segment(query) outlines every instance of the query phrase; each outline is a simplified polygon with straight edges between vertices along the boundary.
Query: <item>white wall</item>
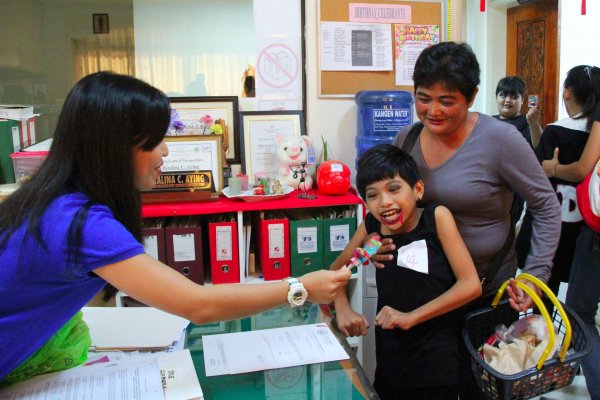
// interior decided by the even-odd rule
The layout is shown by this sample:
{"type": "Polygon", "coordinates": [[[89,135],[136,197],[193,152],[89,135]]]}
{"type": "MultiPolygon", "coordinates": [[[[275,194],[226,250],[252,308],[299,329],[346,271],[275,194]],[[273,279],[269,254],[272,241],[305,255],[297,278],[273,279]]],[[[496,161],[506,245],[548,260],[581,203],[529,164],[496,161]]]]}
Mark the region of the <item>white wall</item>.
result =
{"type": "MultiPolygon", "coordinates": [[[[596,41],[600,36],[600,1],[596,0],[589,0],[586,2],[587,6],[587,11],[586,15],[581,15],[581,1],[565,0],[559,1],[559,37],[560,55],[559,78],[560,85],[559,96],[562,94],[562,85],[567,73],[572,67],[583,64],[600,66],[600,52],[596,41]]],[[[558,101],[559,118],[567,117],[567,113],[562,103],[561,97],[558,101]]]]}

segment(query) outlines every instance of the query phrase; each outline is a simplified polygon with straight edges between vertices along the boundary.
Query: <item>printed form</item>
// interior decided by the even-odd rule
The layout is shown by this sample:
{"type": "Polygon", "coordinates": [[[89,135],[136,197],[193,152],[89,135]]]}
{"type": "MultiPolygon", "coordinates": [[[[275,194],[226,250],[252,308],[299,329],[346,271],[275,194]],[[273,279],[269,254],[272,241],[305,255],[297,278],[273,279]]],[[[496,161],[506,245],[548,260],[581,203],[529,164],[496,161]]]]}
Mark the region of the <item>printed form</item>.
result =
{"type": "Polygon", "coordinates": [[[233,374],[333,361],[349,359],[349,357],[326,323],[314,324],[254,331],[202,336],[206,376],[233,374]]]}

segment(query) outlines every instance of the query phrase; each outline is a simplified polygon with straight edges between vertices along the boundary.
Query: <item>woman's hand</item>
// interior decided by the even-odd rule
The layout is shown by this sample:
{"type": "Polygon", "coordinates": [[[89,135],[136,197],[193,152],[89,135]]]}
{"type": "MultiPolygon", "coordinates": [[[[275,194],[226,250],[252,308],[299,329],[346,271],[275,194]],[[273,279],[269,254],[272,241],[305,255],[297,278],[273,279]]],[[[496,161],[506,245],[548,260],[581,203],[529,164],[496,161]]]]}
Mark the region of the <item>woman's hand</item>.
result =
{"type": "MultiPolygon", "coordinates": [[[[525,293],[521,288],[516,285],[515,279],[511,278],[507,286],[506,290],[509,296],[509,302],[513,309],[520,312],[522,311],[524,312],[531,308],[533,301],[530,296],[525,293]]],[[[533,283],[529,281],[523,282],[530,288],[539,296],[542,290],[533,283]]]]}
{"type": "Polygon", "coordinates": [[[381,239],[382,245],[377,251],[371,258],[371,261],[374,266],[378,268],[384,268],[383,262],[393,260],[394,256],[390,252],[396,249],[391,238],[385,238],[381,239]]]}
{"type": "Polygon", "coordinates": [[[552,178],[552,177],[556,177],[556,168],[559,163],[558,157],[559,153],[559,149],[558,147],[554,149],[554,151],[553,158],[551,159],[542,161],[542,167],[547,177],[552,178]]]}
{"type": "Polygon", "coordinates": [[[388,306],[384,306],[381,310],[376,316],[375,321],[376,325],[384,329],[392,329],[399,328],[405,330],[411,329],[413,325],[413,321],[410,313],[401,312],[393,308],[388,306]]]}
{"type": "Polygon", "coordinates": [[[335,271],[325,270],[321,270],[305,274],[298,279],[304,286],[308,293],[308,300],[314,303],[327,304],[332,302],[346,286],[347,282],[351,276],[351,271],[346,268],[341,268],[335,271]]]}
{"type": "Polygon", "coordinates": [[[336,322],[339,329],[346,337],[353,336],[365,336],[368,332],[369,324],[364,316],[356,312],[348,306],[339,306],[336,302],[336,322]]]}

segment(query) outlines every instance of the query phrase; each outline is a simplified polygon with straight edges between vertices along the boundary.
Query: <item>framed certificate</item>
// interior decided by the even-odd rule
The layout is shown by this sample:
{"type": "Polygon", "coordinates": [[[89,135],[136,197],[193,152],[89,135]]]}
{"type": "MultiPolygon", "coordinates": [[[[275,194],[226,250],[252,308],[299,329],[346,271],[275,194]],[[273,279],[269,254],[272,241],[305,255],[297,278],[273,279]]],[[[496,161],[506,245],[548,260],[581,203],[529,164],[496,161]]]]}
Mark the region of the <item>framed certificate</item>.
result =
{"type": "Polygon", "coordinates": [[[218,135],[191,135],[189,136],[168,136],[164,139],[169,151],[168,156],[163,158],[162,172],[157,180],[154,188],[150,191],[142,192],[143,203],[182,202],[217,198],[223,189],[222,136],[218,135]]]}
{"type": "Polygon", "coordinates": [[[242,128],[241,126],[243,145],[242,164],[242,168],[253,182],[255,173],[262,173],[268,176],[276,176],[278,167],[277,165],[276,144],[275,139],[278,135],[282,136],[299,135],[305,135],[305,125],[302,111],[256,111],[252,112],[241,112],[242,128]]]}
{"type": "Polygon", "coordinates": [[[208,96],[206,97],[173,97],[169,98],[171,105],[171,120],[167,136],[210,135],[216,134],[222,136],[223,152],[228,163],[241,163],[240,150],[241,145],[239,127],[239,109],[237,96],[208,96]]]}

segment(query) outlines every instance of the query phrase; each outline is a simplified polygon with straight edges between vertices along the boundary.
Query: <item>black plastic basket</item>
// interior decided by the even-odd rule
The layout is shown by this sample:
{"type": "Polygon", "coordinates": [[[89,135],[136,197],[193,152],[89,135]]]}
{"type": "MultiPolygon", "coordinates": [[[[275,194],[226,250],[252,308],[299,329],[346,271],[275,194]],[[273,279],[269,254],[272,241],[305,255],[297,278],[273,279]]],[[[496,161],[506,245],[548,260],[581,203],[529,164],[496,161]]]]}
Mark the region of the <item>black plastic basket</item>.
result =
{"type": "MultiPolygon", "coordinates": [[[[533,367],[516,374],[510,375],[502,374],[488,365],[480,354],[475,346],[480,347],[493,335],[497,326],[501,324],[509,326],[515,321],[514,317],[516,313],[511,307],[507,299],[498,304],[495,308],[489,307],[466,314],[462,330],[462,335],[471,357],[471,366],[480,388],[489,399],[526,399],[544,394],[571,384],[579,368],[581,359],[591,351],[591,342],[583,321],[569,308],[561,303],[570,323],[572,334],[569,349],[563,361],[557,357],[547,360],[541,368],[533,367]]],[[[562,348],[566,334],[566,329],[559,312],[555,309],[552,314],[551,318],[558,334],[563,337],[562,348]]],[[[531,310],[521,316],[531,314],[531,310]]]]}

